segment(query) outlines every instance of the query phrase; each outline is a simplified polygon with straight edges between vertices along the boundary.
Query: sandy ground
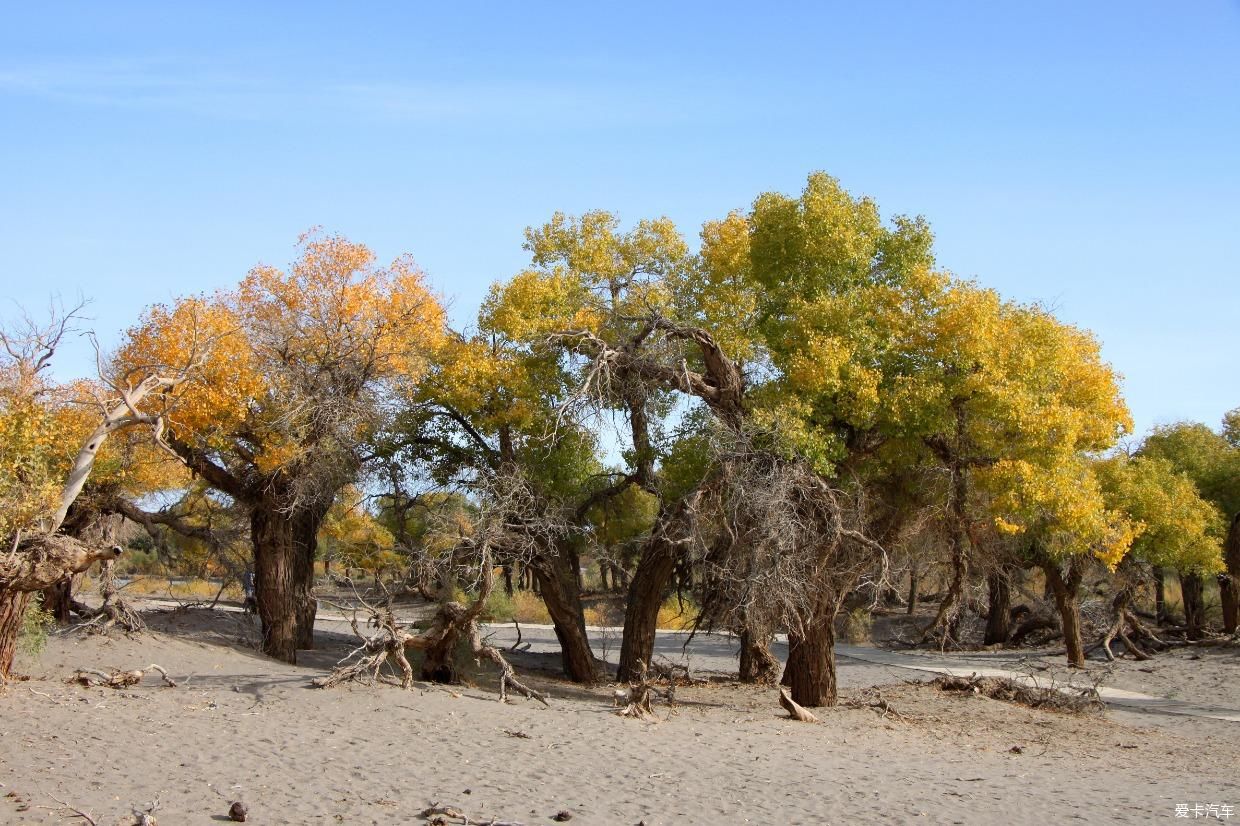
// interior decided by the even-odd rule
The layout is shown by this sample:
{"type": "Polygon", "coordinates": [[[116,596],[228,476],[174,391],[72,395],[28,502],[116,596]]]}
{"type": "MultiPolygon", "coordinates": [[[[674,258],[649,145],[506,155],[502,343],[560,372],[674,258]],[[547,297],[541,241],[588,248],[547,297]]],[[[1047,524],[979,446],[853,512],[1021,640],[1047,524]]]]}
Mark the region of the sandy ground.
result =
{"type": "MultiPolygon", "coordinates": [[[[38,662],[19,664],[30,679],[9,684],[0,703],[0,823],[85,823],[56,799],[91,815],[99,825],[132,822],[129,808],[158,800],[161,825],[222,822],[231,800],[244,800],[254,823],[417,824],[421,810],[435,803],[454,806],[483,824],[489,817],[544,825],[564,809],[582,824],[1013,823],[1174,821],[1176,803],[1240,805],[1240,724],[1124,713],[1082,717],[1035,711],[983,698],[951,696],[914,683],[920,673],[840,658],[842,693],[859,706],[822,710],[820,726],[784,719],[772,691],[719,682],[679,689],[677,708],[659,707],[660,722],[640,722],[615,716],[609,686],[586,690],[555,678],[549,647],[533,629],[525,634],[534,645],[513,662],[552,698],[550,710],[522,700],[506,706],[497,702],[492,675],[482,670],[472,685],[453,690],[423,684],[409,693],[392,686],[313,689],[308,684],[348,649],[349,639],[325,622],[319,650],[303,653],[299,667],[274,663],[244,645],[254,631],[236,614],[195,610],[149,614],[152,632],[132,638],[70,635],[54,638],[38,662]],[[164,689],[155,675],[130,690],[83,688],[64,682],[77,667],[136,668],[153,662],[165,666],[181,686],[164,689]],[[867,704],[881,695],[900,715],[884,716],[867,704]]],[[[1236,656],[1202,651],[1118,667],[1113,676],[1140,691],[1174,690],[1187,699],[1220,703],[1234,697],[1236,656]]],[[[707,640],[690,655],[705,676],[730,656],[726,645],[707,640]]]]}

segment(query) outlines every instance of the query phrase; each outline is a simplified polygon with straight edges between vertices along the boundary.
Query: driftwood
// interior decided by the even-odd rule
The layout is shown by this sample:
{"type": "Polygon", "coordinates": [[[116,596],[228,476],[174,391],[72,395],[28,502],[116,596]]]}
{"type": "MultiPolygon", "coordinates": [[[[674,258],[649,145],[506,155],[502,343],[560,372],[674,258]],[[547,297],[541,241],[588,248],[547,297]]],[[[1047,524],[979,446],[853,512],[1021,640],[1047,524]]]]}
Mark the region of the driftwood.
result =
{"type": "Polygon", "coordinates": [[[779,703],[789,714],[790,718],[794,719],[801,722],[814,723],[820,722],[818,718],[812,713],[794,701],[791,695],[786,687],[781,686],[779,689],[779,703]]]}
{"type": "Polygon", "coordinates": [[[152,664],[143,669],[136,669],[127,671],[115,670],[110,673],[95,669],[78,669],[71,680],[85,686],[100,686],[118,689],[130,687],[140,682],[147,673],[154,671],[160,674],[165,687],[177,687],[177,683],[170,678],[164,668],[156,664],[152,664]]]}
{"type": "Polygon", "coordinates": [[[1153,652],[1165,650],[1171,646],[1152,631],[1130,610],[1131,598],[1131,591],[1125,587],[1115,598],[1112,605],[1114,620],[1099,642],[1109,662],[1117,658],[1110,645],[1118,638],[1122,641],[1128,654],[1137,660],[1148,660],[1153,652]]]}

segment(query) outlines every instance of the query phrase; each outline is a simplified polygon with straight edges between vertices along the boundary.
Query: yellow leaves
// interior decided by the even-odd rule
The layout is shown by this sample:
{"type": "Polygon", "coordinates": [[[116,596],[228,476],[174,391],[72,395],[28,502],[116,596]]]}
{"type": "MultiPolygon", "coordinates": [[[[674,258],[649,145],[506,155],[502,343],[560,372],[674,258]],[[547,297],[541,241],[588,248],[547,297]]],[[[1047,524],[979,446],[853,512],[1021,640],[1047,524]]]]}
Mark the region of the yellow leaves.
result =
{"type": "Polygon", "coordinates": [[[58,419],[52,406],[32,393],[15,371],[5,371],[0,384],[0,536],[10,536],[15,530],[28,530],[35,526],[38,520],[55,510],[58,493],[75,446],[67,442],[63,421],[58,419]]]}
{"type": "Polygon", "coordinates": [[[703,225],[698,266],[684,272],[670,284],[684,315],[709,328],[719,345],[736,360],[746,361],[752,359],[757,351],[757,318],[759,293],[750,279],[750,224],[742,214],[734,212],[721,221],[709,222],[703,225]]]}
{"type": "Polygon", "coordinates": [[[493,285],[480,313],[480,325],[483,331],[501,335],[514,342],[536,345],[552,333],[579,330],[597,332],[601,323],[601,313],[589,306],[587,292],[578,278],[562,270],[547,272],[528,270],[517,275],[506,283],[493,285]]]}
{"type": "Polygon", "coordinates": [[[1111,507],[1124,511],[1142,530],[1135,538],[1134,552],[1146,562],[1204,574],[1222,571],[1221,538],[1225,530],[1223,516],[1214,506],[1201,498],[1195,484],[1186,476],[1175,471],[1170,462],[1152,457],[1129,458],[1120,456],[1095,463],[1094,468],[1111,507]]]}
{"type": "Polygon", "coordinates": [[[1112,569],[1122,560],[1144,528],[1143,524],[1108,506],[1097,478],[1087,460],[1072,456],[1069,460],[1050,466],[1041,466],[1019,460],[1005,460],[978,473],[979,484],[990,493],[996,528],[1006,534],[1033,532],[1041,549],[1055,560],[1089,553],[1112,569]]]}
{"type": "Polygon", "coordinates": [[[329,511],[320,529],[319,541],[334,556],[346,565],[371,569],[397,564],[399,557],[393,552],[394,540],[392,534],[361,506],[359,493],[350,486],[343,491],[329,511]]]}
{"type": "Polygon", "coordinates": [[[661,276],[687,258],[687,246],[672,222],[666,218],[642,221],[629,233],[618,233],[619,218],[605,211],[593,211],[576,218],[557,212],[546,225],[526,230],[526,249],[530,251],[535,265],[545,268],[563,268],[582,280],[589,290],[612,291],[638,274],[661,276]]]}

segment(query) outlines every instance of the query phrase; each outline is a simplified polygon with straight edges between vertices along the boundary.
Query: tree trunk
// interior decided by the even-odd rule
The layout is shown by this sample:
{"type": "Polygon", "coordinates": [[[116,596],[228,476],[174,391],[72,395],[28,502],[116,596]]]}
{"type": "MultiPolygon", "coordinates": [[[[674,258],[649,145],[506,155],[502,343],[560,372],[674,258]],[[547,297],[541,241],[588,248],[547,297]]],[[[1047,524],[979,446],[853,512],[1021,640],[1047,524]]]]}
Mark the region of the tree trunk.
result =
{"type": "Polygon", "coordinates": [[[837,685],[834,655],[834,612],[820,609],[819,615],[804,637],[789,634],[789,655],[782,682],[790,689],[793,701],[804,707],[833,706],[837,701],[837,685]]]}
{"type": "Polygon", "coordinates": [[[512,597],[514,592],[513,571],[513,564],[509,563],[502,566],[505,593],[508,597],[512,597]]]}
{"type": "Polygon", "coordinates": [[[1179,572],[1185,616],[1185,624],[1188,630],[1188,638],[1192,640],[1202,639],[1205,622],[1204,583],[1202,576],[1195,573],[1179,572]]]}
{"type": "Polygon", "coordinates": [[[597,677],[594,657],[586,634],[580,594],[576,587],[579,570],[575,554],[562,552],[554,557],[537,559],[528,567],[533,570],[544,602],[551,617],[562,654],[562,664],[565,675],[576,683],[593,684],[597,677]]]}
{"type": "Polygon", "coordinates": [[[768,636],[746,629],[739,635],[740,647],[739,678],[741,682],[769,685],[774,684],[779,676],[779,662],[771,652],[768,643],[768,636]]]}
{"type": "Polygon", "coordinates": [[[1084,574],[1075,562],[1069,565],[1069,573],[1067,577],[1063,577],[1057,565],[1050,563],[1043,566],[1047,582],[1052,591],[1061,620],[1068,661],[1071,666],[1084,667],[1085,663],[1083,642],[1081,634],[1079,604],[1079,586],[1084,574]]]}
{"type": "Polygon", "coordinates": [[[251,531],[255,560],[255,585],[258,613],[262,623],[264,653],[286,662],[296,664],[296,650],[313,648],[313,626],[318,604],[312,594],[317,533],[323,510],[316,508],[301,507],[289,514],[272,499],[265,499],[251,507],[251,531]]]}
{"type": "Polygon", "coordinates": [[[1240,512],[1231,521],[1224,547],[1224,558],[1227,571],[1219,577],[1223,619],[1223,631],[1228,634],[1235,634],[1240,626],[1240,512]]]}
{"type": "Polygon", "coordinates": [[[915,612],[919,597],[920,581],[920,571],[918,565],[914,564],[910,567],[909,581],[908,602],[906,614],[911,615],[915,612]]]}
{"type": "Polygon", "coordinates": [[[629,577],[627,572],[623,566],[616,564],[611,565],[612,577],[612,587],[613,591],[625,591],[629,586],[629,577]]]}
{"type": "Polygon", "coordinates": [[[997,571],[988,576],[989,605],[987,623],[984,640],[985,645],[993,645],[1005,643],[1010,633],[1010,615],[1011,587],[1007,572],[997,571]]]}
{"type": "Polygon", "coordinates": [[[642,662],[649,664],[653,654],[659,610],[675,567],[674,549],[657,530],[647,542],[629,585],[617,676],[617,682],[630,682],[640,678],[642,662]]]}
{"type": "MultiPolygon", "coordinates": [[[[952,579],[947,592],[937,611],[934,621],[922,630],[922,640],[928,639],[929,635],[946,622],[945,639],[957,644],[961,617],[964,609],[962,603],[968,576],[968,542],[966,509],[969,489],[968,471],[964,464],[952,453],[947,464],[952,478],[948,493],[948,541],[952,565],[952,579]]],[[[958,411],[957,440],[963,440],[963,412],[958,411]]]]}
{"type": "Polygon", "coordinates": [[[26,611],[31,599],[31,592],[21,592],[8,591],[0,593],[0,680],[7,679],[10,673],[15,655],[18,638],[26,611]]]}
{"type": "Polygon", "coordinates": [[[47,611],[60,626],[68,626],[71,621],[72,592],[73,580],[71,576],[42,590],[42,602],[43,610],[47,611]]]}
{"type": "Polygon", "coordinates": [[[1161,566],[1153,566],[1152,571],[1154,580],[1155,602],[1155,622],[1162,625],[1166,620],[1165,571],[1161,566]]]}
{"type": "Polygon", "coordinates": [[[607,592],[611,590],[608,583],[609,564],[605,560],[601,560],[598,562],[600,577],[600,592],[607,592]]]}

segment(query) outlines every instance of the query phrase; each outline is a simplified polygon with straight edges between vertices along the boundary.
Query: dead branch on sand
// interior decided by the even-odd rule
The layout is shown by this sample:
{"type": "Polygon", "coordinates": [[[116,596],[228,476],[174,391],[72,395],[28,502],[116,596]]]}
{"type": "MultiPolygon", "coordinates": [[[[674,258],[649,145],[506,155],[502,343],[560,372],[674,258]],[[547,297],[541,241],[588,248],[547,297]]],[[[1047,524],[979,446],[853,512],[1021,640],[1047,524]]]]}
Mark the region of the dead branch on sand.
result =
{"type": "Polygon", "coordinates": [[[151,664],[145,668],[126,671],[120,670],[115,670],[109,673],[94,669],[78,669],[69,682],[75,682],[88,687],[101,686],[117,689],[125,688],[135,685],[141,681],[147,673],[154,671],[160,674],[165,687],[177,687],[177,683],[170,678],[164,668],[156,664],[151,664]]]}
{"type": "Polygon", "coordinates": [[[437,803],[420,812],[419,817],[425,819],[433,826],[447,826],[458,821],[464,826],[524,826],[521,822],[495,819],[483,819],[471,818],[455,807],[441,805],[437,803]]]}
{"type": "Polygon", "coordinates": [[[974,694],[1033,708],[1075,713],[1096,712],[1106,707],[1098,695],[1096,687],[1077,690],[1073,693],[1051,686],[1028,686],[1010,678],[1002,677],[980,677],[975,674],[969,677],[943,676],[937,678],[929,683],[943,691],[974,694]]]}
{"type": "Polygon", "coordinates": [[[779,689],[779,700],[780,704],[789,714],[790,718],[794,719],[801,722],[814,723],[820,722],[816,716],[793,700],[790,693],[786,687],[781,686],[779,689]]]}

